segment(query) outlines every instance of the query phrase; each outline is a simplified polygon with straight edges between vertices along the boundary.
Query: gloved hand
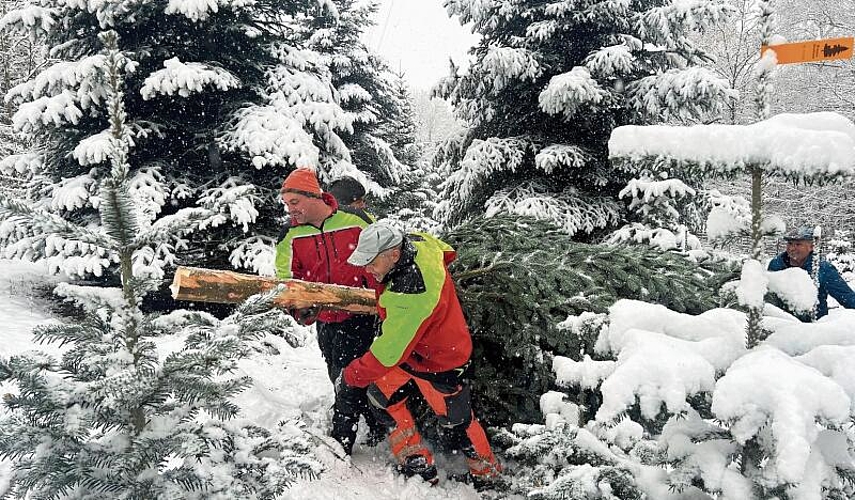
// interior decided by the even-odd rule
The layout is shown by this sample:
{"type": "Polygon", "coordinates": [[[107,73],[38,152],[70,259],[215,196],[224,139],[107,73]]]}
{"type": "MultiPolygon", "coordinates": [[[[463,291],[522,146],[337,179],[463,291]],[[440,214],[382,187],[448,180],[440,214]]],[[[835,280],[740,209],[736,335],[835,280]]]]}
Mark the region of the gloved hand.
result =
{"type": "Polygon", "coordinates": [[[300,324],[306,326],[313,324],[321,311],[321,306],[311,306],[311,307],[296,309],[289,309],[289,314],[300,324]]]}

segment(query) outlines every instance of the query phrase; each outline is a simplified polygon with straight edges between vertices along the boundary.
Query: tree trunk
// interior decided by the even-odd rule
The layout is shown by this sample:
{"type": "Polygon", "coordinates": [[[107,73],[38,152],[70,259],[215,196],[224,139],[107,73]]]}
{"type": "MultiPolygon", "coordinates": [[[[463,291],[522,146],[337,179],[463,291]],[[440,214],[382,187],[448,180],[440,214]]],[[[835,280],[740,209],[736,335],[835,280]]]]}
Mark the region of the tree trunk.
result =
{"type": "Polygon", "coordinates": [[[374,290],[298,280],[284,280],[220,270],[186,267],[177,267],[171,289],[173,298],[180,300],[225,303],[238,303],[253,295],[263,292],[282,284],[287,288],[274,299],[275,306],[287,309],[298,309],[319,306],[323,308],[365,314],[376,314],[376,302],[374,290]]]}

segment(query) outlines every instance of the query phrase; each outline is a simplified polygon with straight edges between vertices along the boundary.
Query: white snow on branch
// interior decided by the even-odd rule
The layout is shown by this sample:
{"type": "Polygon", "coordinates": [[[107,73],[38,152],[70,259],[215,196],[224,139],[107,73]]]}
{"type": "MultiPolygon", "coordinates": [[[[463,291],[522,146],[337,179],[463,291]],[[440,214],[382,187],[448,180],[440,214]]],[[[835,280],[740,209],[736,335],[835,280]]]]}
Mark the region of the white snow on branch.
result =
{"type": "Polygon", "coordinates": [[[207,19],[210,14],[219,12],[220,6],[239,7],[253,3],[252,0],[169,0],[166,9],[163,11],[167,14],[179,14],[184,16],[193,21],[203,21],[207,19]]]}
{"type": "Polygon", "coordinates": [[[85,206],[96,189],[94,178],[89,174],[85,174],[74,177],[62,179],[58,184],[54,186],[52,193],[50,206],[54,209],[71,211],[85,206]]]}
{"type": "Polygon", "coordinates": [[[53,9],[47,8],[37,5],[29,4],[19,9],[9,10],[0,20],[0,31],[13,27],[30,31],[40,31],[44,33],[48,32],[56,22],[55,17],[57,12],[53,9]]]}
{"type": "Polygon", "coordinates": [[[338,88],[339,101],[342,103],[347,103],[352,101],[359,102],[368,102],[372,100],[371,94],[360,85],[353,83],[347,83],[338,88]]]}
{"type": "Polygon", "coordinates": [[[581,232],[588,233],[615,223],[619,220],[620,209],[613,199],[582,195],[570,186],[558,194],[535,182],[525,182],[509,190],[498,190],[485,202],[485,216],[490,217],[500,213],[506,213],[532,217],[542,220],[549,220],[559,226],[562,230],[571,235],[581,232]]]}
{"type": "Polygon", "coordinates": [[[291,164],[297,166],[317,166],[320,151],[313,143],[313,138],[303,129],[303,124],[272,106],[255,106],[240,110],[236,116],[236,123],[227,136],[227,147],[246,151],[252,158],[253,165],[260,169],[267,165],[280,166],[291,164]]]}
{"type": "Polygon", "coordinates": [[[104,70],[105,56],[100,54],[83,57],[76,61],[63,61],[50,65],[33,78],[10,89],[6,99],[11,100],[25,99],[30,100],[45,96],[56,95],[66,90],[74,91],[81,106],[85,108],[99,104],[105,96],[105,88],[100,80],[104,70]]]}
{"type": "Polygon", "coordinates": [[[609,360],[597,361],[593,360],[586,354],[582,361],[578,362],[566,357],[560,356],[555,356],[552,367],[553,371],[556,375],[556,382],[559,386],[566,387],[571,387],[576,386],[587,389],[596,389],[603,381],[614,373],[616,366],[615,361],[609,360]]]}
{"type": "Polygon", "coordinates": [[[115,145],[111,131],[108,129],[84,139],[75,147],[72,154],[79,164],[83,166],[97,164],[108,161],[115,145]]]}
{"type": "Polygon", "coordinates": [[[694,119],[704,117],[708,115],[717,116],[723,111],[725,105],[737,97],[738,93],[732,89],[726,79],[720,77],[710,70],[702,67],[691,67],[684,69],[674,69],[655,75],[646,77],[633,82],[627,87],[628,103],[642,117],[659,121],[675,119],[694,119]]]}
{"type": "Polygon", "coordinates": [[[689,408],[686,398],[696,393],[711,391],[715,384],[715,367],[705,358],[704,353],[716,342],[713,338],[698,342],[687,341],[659,333],[635,329],[630,329],[624,333],[624,342],[613,373],[601,385],[603,402],[596,415],[597,420],[603,422],[611,421],[638,401],[643,417],[652,420],[658,415],[663,404],[672,413],[678,413],[689,408]]]}
{"type": "Polygon", "coordinates": [[[762,309],[766,292],[768,287],[769,280],[761,263],[752,259],[748,259],[743,265],[739,284],[735,290],[738,301],[742,305],[755,308],[762,309]]]}
{"type": "Polygon", "coordinates": [[[620,44],[600,49],[592,53],[585,59],[584,64],[592,74],[601,77],[611,77],[629,74],[633,71],[635,63],[635,57],[632,53],[629,46],[625,44],[620,44]]]}
{"type": "Polygon", "coordinates": [[[647,157],[668,157],[681,162],[691,162],[722,171],[742,170],[745,165],[755,165],[782,173],[808,177],[812,175],[855,174],[855,124],[837,113],[824,112],[799,115],[778,115],[767,120],[749,125],[698,125],[689,127],[659,126],[624,126],[615,128],[609,141],[609,153],[611,158],[641,159],[647,157]]]}
{"type": "Polygon", "coordinates": [[[800,268],[790,268],[779,271],[765,272],[768,279],[768,287],[769,291],[774,293],[787,305],[790,310],[801,312],[808,312],[812,311],[818,300],[817,290],[810,275],[804,270],[800,268]]]}
{"type": "Polygon", "coordinates": [[[75,93],[67,89],[52,97],[43,96],[31,102],[23,103],[13,117],[13,124],[16,129],[26,133],[39,128],[43,125],[52,124],[59,127],[69,124],[76,125],[84,113],[77,105],[75,93]]]}
{"type": "Polygon", "coordinates": [[[178,94],[183,97],[204,91],[206,86],[222,91],[241,87],[241,81],[230,72],[222,68],[198,62],[183,63],[176,56],[163,62],[164,68],[154,72],[146,78],[140,91],[143,98],[148,101],[159,94],[168,95],[178,94]]]}
{"type": "Polygon", "coordinates": [[[578,169],[583,168],[591,160],[591,156],[586,153],[579,147],[575,145],[559,144],[553,144],[540,150],[535,156],[535,166],[548,174],[550,174],[563,167],[578,169]]]}
{"type": "MultiPolygon", "coordinates": [[[[658,199],[666,195],[672,198],[678,198],[696,195],[696,191],[678,179],[670,179],[658,180],[647,177],[644,178],[632,179],[628,182],[626,187],[621,190],[618,195],[619,198],[630,197],[632,200],[629,206],[630,210],[634,210],[654,202],[658,199]]],[[[646,216],[648,211],[642,209],[640,212],[646,216]]]]}
{"type": "Polygon", "coordinates": [[[646,10],[635,19],[635,29],[647,42],[669,48],[677,48],[684,39],[683,34],[687,31],[699,31],[707,27],[726,21],[728,15],[735,10],[728,2],[701,0],[674,0],[646,10]]]}
{"type": "Polygon", "coordinates": [[[855,322],[855,310],[841,310],[822,318],[818,322],[807,324],[799,322],[795,323],[786,323],[776,328],[774,333],[767,338],[765,343],[775,347],[792,356],[796,356],[804,354],[819,346],[826,345],[832,345],[855,346],[855,337],[852,333],[851,325],[855,322]]]}
{"type": "Polygon", "coordinates": [[[553,76],[545,89],[539,95],[539,108],[550,115],[562,114],[567,119],[572,118],[583,105],[590,104],[598,104],[608,95],[591,76],[587,68],[576,66],[571,71],[559,75],[553,76]]]}
{"type": "Polygon", "coordinates": [[[608,328],[603,330],[597,340],[594,350],[604,354],[621,352],[626,342],[626,333],[631,329],[639,329],[651,332],[657,332],[673,337],[690,341],[699,342],[711,339],[716,342],[707,345],[702,354],[714,367],[717,371],[722,371],[745,352],[745,333],[746,319],[744,313],[728,309],[714,309],[696,316],[672,311],[661,305],[631,300],[619,300],[609,310],[610,323],[608,328]]]}
{"type": "Polygon", "coordinates": [[[481,61],[479,69],[484,73],[484,78],[492,80],[493,91],[501,91],[511,80],[520,79],[531,81],[541,75],[542,69],[532,52],[526,49],[506,47],[490,47],[481,61]]]}
{"type": "Polygon", "coordinates": [[[839,384],[846,392],[850,399],[850,413],[855,414],[855,346],[823,345],[813,349],[806,354],[793,358],[796,360],[819,371],[839,384]]]}
{"type": "Polygon", "coordinates": [[[769,445],[775,450],[763,475],[785,483],[800,483],[804,478],[808,460],[821,428],[816,425],[817,420],[843,426],[849,419],[850,399],[839,385],[813,368],[803,365],[775,348],[760,348],[736,361],[718,382],[712,400],[712,410],[718,419],[730,423],[730,432],[739,443],[743,444],[760,433],[761,429],[768,428],[775,440],[769,445]]]}
{"type": "Polygon", "coordinates": [[[7,175],[14,176],[27,173],[34,174],[41,171],[43,163],[41,157],[34,153],[25,153],[23,154],[12,154],[4,158],[0,159],[0,173],[7,175]]]}

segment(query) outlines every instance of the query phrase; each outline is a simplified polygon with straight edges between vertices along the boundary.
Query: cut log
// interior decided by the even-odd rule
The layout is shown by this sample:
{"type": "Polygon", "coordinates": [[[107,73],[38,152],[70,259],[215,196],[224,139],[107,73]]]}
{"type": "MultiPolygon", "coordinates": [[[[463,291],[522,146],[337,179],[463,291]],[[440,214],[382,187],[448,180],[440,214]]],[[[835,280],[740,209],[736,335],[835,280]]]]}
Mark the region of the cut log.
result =
{"type": "Polygon", "coordinates": [[[171,288],[173,299],[182,300],[221,303],[238,303],[253,295],[272,289],[281,283],[287,288],[274,299],[275,306],[287,309],[299,309],[317,306],[324,308],[363,314],[376,314],[376,302],[374,290],[298,280],[283,280],[228,271],[188,267],[177,267],[171,288]]]}

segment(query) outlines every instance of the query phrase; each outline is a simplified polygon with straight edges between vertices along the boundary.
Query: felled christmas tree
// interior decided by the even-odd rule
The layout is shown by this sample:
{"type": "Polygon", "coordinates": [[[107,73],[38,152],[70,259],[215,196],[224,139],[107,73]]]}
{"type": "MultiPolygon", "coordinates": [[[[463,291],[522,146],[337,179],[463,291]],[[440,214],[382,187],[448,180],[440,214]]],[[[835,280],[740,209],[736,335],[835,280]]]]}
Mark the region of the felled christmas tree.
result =
{"type": "Polygon", "coordinates": [[[474,392],[484,420],[491,424],[537,421],[540,417],[538,397],[552,386],[551,356],[556,355],[580,358],[590,352],[599,330],[572,331],[560,325],[568,316],[591,312],[604,312],[618,298],[636,298],[660,303],[677,310],[697,313],[716,306],[718,283],[726,266],[720,266],[713,272],[675,255],[656,252],[641,246],[621,248],[577,243],[565,232],[550,223],[529,218],[501,216],[475,219],[443,236],[458,251],[458,257],[450,267],[474,338],[473,370],[474,392]]]}
{"type": "Polygon", "coordinates": [[[110,48],[102,56],[109,91],[103,98],[110,109],[111,129],[106,141],[111,168],[97,188],[102,225],[92,229],[68,223],[57,216],[0,197],[0,206],[5,214],[29,219],[34,226],[95,246],[119,263],[121,288],[85,287],[61,283],[55,293],[79,306],[84,314],[79,322],[50,324],[35,329],[36,341],[58,343],[65,348],[60,359],[37,352],[0,360],[0,382],[14,382],[18,391],[4,396],[5,413],[0,421],[0,457],[12,459],[12,473],[6,494],[16,497],[111,499],[120,498],[173,498],[198,499],[275,498],[298,476],[319,474],[321,467],[310,455],[313,448],[297,421],[273,431],[233,419],[241,410],[228,399],[250,384],[247,377],[232,376],[237,360],[248,354],[247,342],[269,332],[290,333],[285,315],[269,306],[273,293],[248,300],[231,316],[221,321],[207,314],[179,311],[163,316],[142,314],[139,307],[142,296],[157,285],[133,274],[133,250],[162,235],[163,226],[145,227],[132,198],[127,151],[134,133],[126,125],[120,84],[122,70],[129,62],[116,48],[115,32],[105,32],[99,37],[110,48]],[[166,352],[154,339],[176,334],[185,339],[181,347],[166,352]]]}

